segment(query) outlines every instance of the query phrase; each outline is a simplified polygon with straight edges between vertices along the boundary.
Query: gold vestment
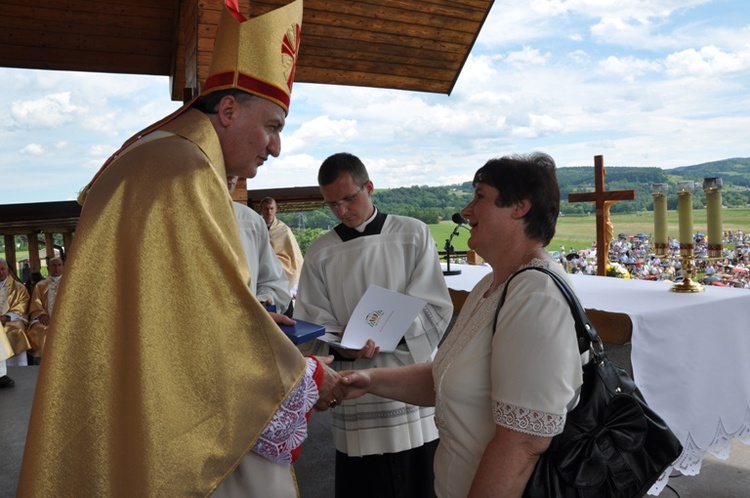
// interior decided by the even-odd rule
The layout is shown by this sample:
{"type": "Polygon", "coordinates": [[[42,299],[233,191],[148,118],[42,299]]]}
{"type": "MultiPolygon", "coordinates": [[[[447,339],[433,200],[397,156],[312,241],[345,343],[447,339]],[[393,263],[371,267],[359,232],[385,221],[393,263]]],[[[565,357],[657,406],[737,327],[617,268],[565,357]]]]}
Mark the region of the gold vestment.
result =
{"type": "Polygon", "coordinates": [[[281,262],[289,281],[290,289],[294,288],[298,284],[302,267],[304,260],[297,242],[290,228],[280,220],[277,217],[269,227],[269,237],[271,245],[278,258],[281,262]]]}
{"type": "Polygon", "coordinates": [[[10,275],[4,281],[3,287],[0,291],[3,295],[8,296],[4,299],[0,299],[0,316],[11,312],[23,318],[21,320],[8,321],[4,326],[0,326],[0,361],[2,361],[19,354],[23,354],[31,347],[25,334],[26,324],[26,316],[29,300],[29,295],[25,286],[10,275]]]}
{"type": "Polygon", "coordinates": [[[19,496],[90,497],[209,496],[250,449],[279,406],[304,373],[306,361],[252,295],[247,284],[249,276],[226,182],[226,175],[219,140],[207,116],[191,109],[159,128],[167,134],[125,150],[90,185],[58,295],[36,389],[18,491],[19,496]]]}
{"type": "Polygon", "coordinates": [[[26,333],[31,347],[31,353],[34,357],[39,358],[43,356],[43,352],[48,327],[36,320],[43,315],[51,316],[51,312],[49,308],[49,301],[50,289],[59,284],[55,284],[51,277],[37,283],[33,290],[29,304],[29,326],[26,333]]]}

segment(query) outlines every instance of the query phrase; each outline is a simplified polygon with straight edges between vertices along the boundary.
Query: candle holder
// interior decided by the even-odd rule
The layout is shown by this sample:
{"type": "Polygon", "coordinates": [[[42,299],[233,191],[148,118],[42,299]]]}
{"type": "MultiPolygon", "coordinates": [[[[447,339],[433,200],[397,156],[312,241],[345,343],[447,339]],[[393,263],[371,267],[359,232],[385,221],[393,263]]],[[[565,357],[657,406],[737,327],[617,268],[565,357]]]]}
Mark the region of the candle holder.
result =
{"type": "Polygon", "coordinates": [[[654,254],[659,257],[663,257],[668,254],[667,245],[668,240],[667,233],[667,202],[668,184],[664,183],[655,183],[651,185],[651,194],[653,198],[654,212],[654,242],[653,246],[654,254]]]}
{"type": "Polygon", "coordinates": [[[721,191],[723,184],[721,177],[704,178],[703,187],[706,197],[707,219],[707,233],[708,237],[707,252],[707,259],[712,260],[720,259],[722,257],[723,245],[723,232],[721,211],[722,207],[722,198],[721,191]]]}
{"type": "Polygon", "coordinates": [[[684,257],[681,252],[679,257],[681,262],[681,271],[683,276],[683,280],[672,285],[670,289],[671,292],[686,293],[695,293],[702,292],[705,290],[703,285],[696,281],[697,274],[697,270],[692,257],[684,257]]]}
{"type": "Polygon", "coordinates": [[[693,261],[694,255],[693,223],[692,212],[692,197],[695,186],[694,181],[679,181],[677,185],[679,228],[679,245],[680,249],[679,256],[681,263],[681,270],[683,277],[682,281],[674,284],[670,290],[673,292],[692,293],[705,291],[703,286],[694,279],[697,275],[697,271],[693,261]]]}

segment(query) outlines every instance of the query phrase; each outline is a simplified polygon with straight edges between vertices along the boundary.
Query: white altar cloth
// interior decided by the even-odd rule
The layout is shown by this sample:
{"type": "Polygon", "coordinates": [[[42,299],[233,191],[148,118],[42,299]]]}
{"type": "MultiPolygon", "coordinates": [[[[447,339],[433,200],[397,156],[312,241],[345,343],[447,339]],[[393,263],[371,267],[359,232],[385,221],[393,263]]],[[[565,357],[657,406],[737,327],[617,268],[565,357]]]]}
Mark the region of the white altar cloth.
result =
{"type": "MultiPolygon", "coordinates": [[[[707,286],[705,292],[692,294],[669,292],[670,282],[631,280],[581,275],[571,275],[576,291],[585,308],[628,314],[633,324],[631,361],[635,380],[648,403],[665,420],[684,446],[683,452],[672,466],[684,475],[698,475],[706,451],[722,459],[728,459],[730,442],[734,437],[750,445],[750,290],[707,286]]],[[[448,287],[456,290],[468,290],[491,269],[484,266],[455,265],[463,271],[460,276],[445,276],[448,287]]],[[[649,494],[658,494],[667,483],[669,468],[660,481],[655,484],[649,494]]]]}

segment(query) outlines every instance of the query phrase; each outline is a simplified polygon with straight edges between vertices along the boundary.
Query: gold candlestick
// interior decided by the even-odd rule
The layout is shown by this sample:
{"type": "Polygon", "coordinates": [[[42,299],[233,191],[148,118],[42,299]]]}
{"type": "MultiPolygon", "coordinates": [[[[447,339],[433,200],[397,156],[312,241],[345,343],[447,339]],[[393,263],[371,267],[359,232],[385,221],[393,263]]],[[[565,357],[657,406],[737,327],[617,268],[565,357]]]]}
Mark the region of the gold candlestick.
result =
{"type": "Polygon", "coordinates": [[[678,207],[678,215],[680,255],[691,257],[694,246],[693,235],[692,198],[694,187],[694,181],[681,181],[677,183],[678,207]]]}
{"type": "Polygon", "coordinates": [[[692,181],[679,181],[677,185],[679,234],[681,269],[683,277],[682,282],[675,283],[669,290],[673,292],[681,292],[692,293],[704,291],[703,285],[694,280],[697,274],[693,259],[694,240],[693,236],[692,195],[696,184],[692,181]]]}
{"type": "Polygon", "coordinates": [[[707,215],[707,230],[708,240],[707,255],[708,259],[718,259],[722,257],[723,241],[722,210],[722,198],[721,191],[723,184],[722,179],[718,177],[712,178],[705,178],[703,184],[703,189],[706,195],[707,215]]]}
{"type": "Polygon", "coordinates": [[[654,241],[653,248],[655,256],[664,257],[667,253],[667,244],[668,240],[667,233],[667,199],[668,185],[664,183],[655,183],[651,185],[651,192],[654,204],[654,241]]]}

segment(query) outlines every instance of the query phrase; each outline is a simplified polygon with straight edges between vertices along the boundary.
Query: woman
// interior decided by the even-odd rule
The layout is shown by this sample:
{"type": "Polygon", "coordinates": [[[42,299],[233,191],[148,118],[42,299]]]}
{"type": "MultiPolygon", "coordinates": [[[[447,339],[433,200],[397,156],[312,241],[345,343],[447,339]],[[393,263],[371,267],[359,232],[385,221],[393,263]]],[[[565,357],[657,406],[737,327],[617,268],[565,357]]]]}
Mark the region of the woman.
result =
{"type": "Polygon", "coordinates": [[[567,412],[575,406],[581,382],[582,360],[577,348],[574,322],[568,304],[550,277],[540,272],[528,271],[516,276],[508,286],[506,299],[495,322],[496,308],[507,281],[518,269],[528,266],[544,267],[565,276],[564,272],[544,248],[553,237],[559,209],[559,192],[553,159],[546,154],[537,153],[526,156],[513,156],[490,160],[474,175],[474,200],[460,212],[469,222],[471,233],[468,243],[494,270],[478,283],[467,299],[454,327],[440,348],[433,363],[343,373],[351,398],[368,392],[426,406],[435,406],[440,442],[435,458],[435,489],[438,497],[493,496],[521,496],[539,456],[548,448],[552,437],[562,432],[567,412]]]}

